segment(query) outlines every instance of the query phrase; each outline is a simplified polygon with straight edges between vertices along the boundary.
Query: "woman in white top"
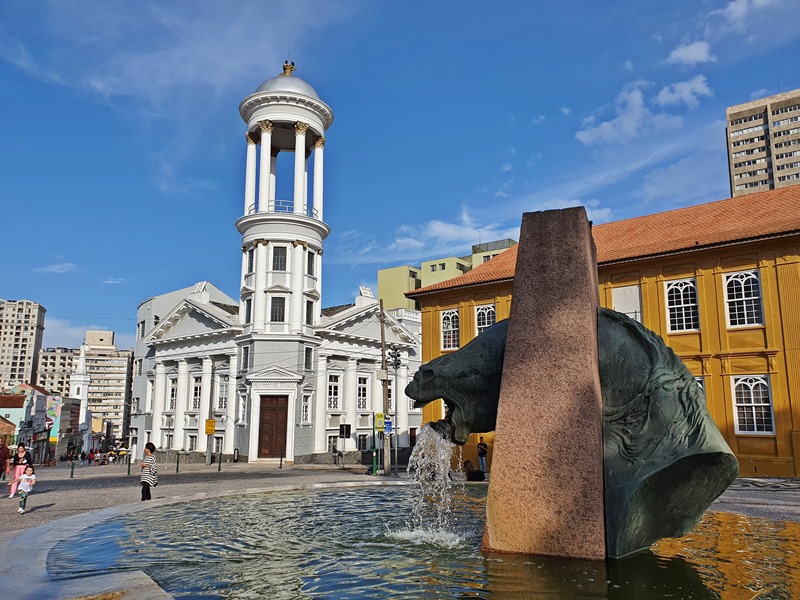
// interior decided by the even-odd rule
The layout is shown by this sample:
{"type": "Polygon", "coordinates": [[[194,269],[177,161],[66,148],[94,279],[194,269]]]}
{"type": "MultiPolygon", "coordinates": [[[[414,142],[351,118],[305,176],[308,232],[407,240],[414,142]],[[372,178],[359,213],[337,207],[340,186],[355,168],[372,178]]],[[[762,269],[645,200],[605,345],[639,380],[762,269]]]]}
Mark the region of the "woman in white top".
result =
{"type": "Polygon", "coordinates": [[[140,481],[142,489],[141,501],[151,500],[151,495],[150,488],[156,486],[158,482],[157,467],[154,453],[156,449],[152,442],[148,442],[145,446],[144,451],[144,457],[141,463],[141,476],[140,481]]]}

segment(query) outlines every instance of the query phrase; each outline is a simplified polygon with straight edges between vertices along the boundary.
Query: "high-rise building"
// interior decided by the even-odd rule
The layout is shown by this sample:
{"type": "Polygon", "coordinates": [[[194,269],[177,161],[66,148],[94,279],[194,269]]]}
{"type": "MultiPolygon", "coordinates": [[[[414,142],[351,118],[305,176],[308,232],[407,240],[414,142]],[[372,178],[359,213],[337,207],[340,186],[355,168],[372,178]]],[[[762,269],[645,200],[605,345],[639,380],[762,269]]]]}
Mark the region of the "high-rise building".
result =
{"type": "Polygon", "coordinates": [[[378,270],[378,298],[383,301],[385,309],[404,308],[419,310],[419,302],[406,297],[404,293],[445,281],[463,274],[480,265],[515,245],[517,241],[510,239],[505,239],[473,245],[471,254],[461,257],[448,257],[428,260],[421,263],[420,267],[406,265],[378,270]]]}
{"type": "Polygon", "coordinates": [[[46,308],[37,303],[27,300],[8,300],[0,299],[0,391],[10,389],[22,383],[35,383],[38,364],[38,356],[42,343],[46,308]]]}
{"type": "Polygon", "coordinates": [[[732,197],[794,185],[800,183],[800,89],[798,89],[726,108],[726,126],[728,149],[730,189],[732,197]]]}
{"type": "Polygon", "coordinates": [[[69,397],[69,383],[79,351],[75,349],[61,347],[44,349],[39,352],[37,375],[37,384],[58,396],[69,397]]]}
{"type": "Polygon", "coordinates": [[[91,382],[88,388],[88,408],[93,417],[112,423],[114,437],[118,441],[126,436],[130,411],[133,350],[117,350],[114,339],[114,331],[87,331],[85,338],[85,362],[86,370],[91,382]]]}

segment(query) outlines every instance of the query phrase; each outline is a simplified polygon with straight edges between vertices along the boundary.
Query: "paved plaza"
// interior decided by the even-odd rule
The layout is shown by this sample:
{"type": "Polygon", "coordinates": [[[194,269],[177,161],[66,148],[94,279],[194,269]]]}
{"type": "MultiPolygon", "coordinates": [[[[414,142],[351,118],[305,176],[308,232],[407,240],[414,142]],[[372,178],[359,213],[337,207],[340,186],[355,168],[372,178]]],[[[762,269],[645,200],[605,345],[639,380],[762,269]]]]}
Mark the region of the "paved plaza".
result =
{"type": "MultiPolygon", "coordinates": [[[[125,590],[124,599],[170,598],[141,571],[58,582],[50,580],[46,571],[47,554],[56,543],[99,521],[153,507],[214,497],[309,487],[320,485],[366,485],[398,483],[406,481],[405,470],[401,468],[400,475],[383,478],[368,475],[365,467],[307,466],[268,464],[224,463],[220,472],[215,465],[182,464],[178,474],[174,465],[160,465],[158,487],[153,490],[153,502],[141,503],[137,466],[132,464],[130,476],[127,465],[76,466],[71,479],[69,465],[37,469],[37,484],[28,501],[29,513],[18,515],[18,499],[9,499],[7,493],[0,497],[0,546],[10,551],[11,561],[0,573],[0,588],[17,600],[27,598],[46,599],[102,598],[99,594],[125,590]],[[21,554],[12,551],[16,548],[25,549],[21,554]]],[[[800,479],[739,479],[712,505],[712,510],[720,510],[775,520],[800,521],[800,479]]]]}

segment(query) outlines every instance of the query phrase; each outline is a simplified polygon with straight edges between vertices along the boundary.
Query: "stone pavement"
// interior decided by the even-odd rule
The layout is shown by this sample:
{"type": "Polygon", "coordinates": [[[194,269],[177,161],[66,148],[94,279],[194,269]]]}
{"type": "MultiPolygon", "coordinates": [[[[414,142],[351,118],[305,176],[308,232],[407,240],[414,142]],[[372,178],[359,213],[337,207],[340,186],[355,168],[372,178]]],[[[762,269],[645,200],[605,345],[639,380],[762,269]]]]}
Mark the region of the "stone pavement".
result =
{"type": "MultiPolygon", "coordinates": [[[[0,597],[21,600],[28,598],[51,599],[100,598],[99,594],[125,590],[124,600],[170,598],[144,572],[132,572],[64,581],[51,581],[46,570],[47,555],[55,544],[100,521],[152,507],[231,495],[239,495],[318,486],[382,485],[406,483],[405,470],[401,467],[399,477],[372,477],[363,466],[340,467],[321,465],[285,465],[282,469],[276,464],[223,463],[221,472],[213,465],[181,464],[179,473],[175,473],[175,465],[159,465],[159,486],[155,488],[152,502],[141,502],[136,465],[132,465],[130,476],[125,465],[75,467],[73,479],[67,465],[37,469],[37,484],[28,501],[29,513],[17,515],[18,501],[0,494],[0,546],[7,561],[0,571],[0,597]]],[[[800,521],[800,479],[738,479],[710,508],[774,520],[800,521]]]]}

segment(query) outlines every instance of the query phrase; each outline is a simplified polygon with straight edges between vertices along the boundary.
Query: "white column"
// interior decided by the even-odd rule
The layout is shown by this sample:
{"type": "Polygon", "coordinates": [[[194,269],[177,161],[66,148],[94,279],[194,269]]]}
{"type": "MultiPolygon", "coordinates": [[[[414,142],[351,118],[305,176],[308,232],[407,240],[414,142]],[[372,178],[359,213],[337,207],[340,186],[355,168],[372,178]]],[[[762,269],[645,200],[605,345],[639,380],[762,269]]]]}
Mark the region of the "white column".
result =
{"type": "Polygon", "coordinates": [[[256,143],[252,136],[249,132],[245,134],[247,143],[246,166],[246,174],[244,204],[244,215],[248,215],[251,210],[255,212],[256,169],[256,143]]]}
{"type": "Polygon", "coordinates": [[[404,361],[399,368],[396,380],[397,384],[395,389],[397,414],[397,430],[399,437],[398,439],[400,447],[407,447],[409,443],[409,400],[405,393],[405,389],[408,383],[408,364],[404,361]]]}
{"type": "MultiPolygon", "coordinates": [[[[246,277],[248,270],[248,247],[243,245],[242,248],[242,259],[240,283],[240,290],[245,287],[246,277]]],[[[244,325],[246,315],[244,298],[240,295],[239,314],[239,323],[244,325]]]]}
{"type": "Polygon", "coordinates": [[[276,196],[276,182],[277,160],[278,149],[275,149],[272,154],[270,160],[270,191],[269,200],[274,203],[276,196]]]}
{"type": "Polygon", "coordinates": [[[178,359],[178,366],[177,393],[175,416],[174,417],[173,450],[184,450],[184,424],[185,414],[188,402],[189,392],[189,367],[186,359],[178,359]]]}
{"type": "Polygon", "coordinates": [[[166,404],[166,368],[163,362],[156,362],[155,369],[155,377],[153,397],[152,425],[151,430],[151,439],[158,449],[162,447],[163,439],[161,427],[162,413],[166,404]]]}
{"type": "Polygon", "coordinates": [[[314,453],[323,453],[327,451],[327,376],[327,363],[328,357],[320,353],[317,360],[317,378],[314,411],[312,417],[314,422],[315,444],[314,453]]]}
{"type": "Polygon", "coordinates": [[[271,160],[271,135],[273,127],[271,121],[262,121],[258,123],[261,133],[261,143],[259,173],[259,191],[258,212],[267,212],[269,209],[270,185],[271,160]]]}
{"type": "Polygon", "coordinates": [[[238,369],[238,352],[234,352],[229,355],[228,388],[227,402],[225,424],[225,430],[223,446],[223,453],[229,455],[233,453],[234,445],[235,413],[237,400],[236,383],[236,377],[238,369]]]}
{"type": "Polygon", "coordinates": [[[252,306],[252,315],[253,331],[261,333],[265,330],[266,300],[266,295],[265,293],[268,262],[267,241],[258,239],[255,243],[255,254],[254,265],[255,275],[254,290],[252,306]]]}
{"type": "MultiPolygon", "coordinates": [[[[322,267],[322,259],[323,253],[321,249],[317,252],[317,256],[315,262],[316,289],[321,299],[322,291],[322,276],[323,272],[322,267]]],[[[314,323],[319,323],[321,319],[321,314],[322,302],[320,301],[315,302],[315,314],[314,323]]]]}
{"type": "Polygon", "coordinates": [[[310,149],[305,152],[303,183],[304,214],[312,214],[308,192],[308,179],[309,159],[311,155],[311,151],[310,149]]]}
{"type": "Polygon", "coordinates": [[[345,423],[351,424],[351,436],[344,440],[345,444],[344,451],[351,451],[356,449],[355,438],[356,434],[357,414],[357,360],[350,358],[347,363],[344,375],[343,389],[341,391],[341,401],[343,402],[345,410],[345,423]]]}
{"type": "Polygon", "coordinates": [[[197,451],[202,452],[206,452],[208,439],[205,433],[205,421],[210,418],[212,412],[210,407],[212,392],[212,372],[213,360],[209,357],[204,357],[202,361],[201,390],[201,401],[199,414],[197,451]]]}
{"type": "Polygon", "coordinates": [[[324,165],[324,159],[323,154],[325,142],[325,137],[319,137],[314,144],[314,162],[313,185],[313,207],[316,212],[316,218],[323,222],[323,187],[324,165]]]}
{"type": "Polygon", "coordinates": [[[290,333],[302,333],[304,325],[304,301],[303,286],[305,265],[304,260],[305,256],[305,245],[295,241],[291,250],[291,262],[289,266],[291,272],[290,286],[292,290],[289,312],[290,333]]]}
{"type": "Polygon", "coordinates": [[[371,409],[373,413],[384,413],[383,400],[383,382],[378,379],[378,371],[380,368],[380,362],[375,367],[375,369],[372,374],[371,381],[372,386],[371,395],[371,409]]]}
{"type": "Polygon", "coordinates": [[[305,164],[306,160],[305,155],[306,150],[305,145],[306,132],[309,126],[308,124],[301,122],[296,122],[295,127],[296,136],[295,143],[294,189],[294,195],[293,199],[294,205],[293,212],[296,214],[305,214],[304,182],[305,164]]]}

